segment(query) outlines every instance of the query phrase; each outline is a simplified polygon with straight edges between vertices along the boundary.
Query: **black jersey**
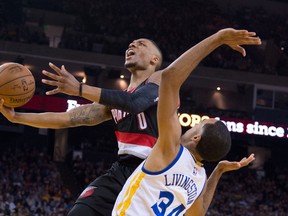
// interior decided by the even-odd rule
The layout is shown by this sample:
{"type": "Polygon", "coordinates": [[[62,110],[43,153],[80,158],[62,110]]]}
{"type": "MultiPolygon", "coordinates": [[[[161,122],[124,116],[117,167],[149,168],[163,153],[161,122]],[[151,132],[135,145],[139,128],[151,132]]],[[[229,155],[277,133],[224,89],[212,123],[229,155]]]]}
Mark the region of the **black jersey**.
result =
{"type": "MultiPolygon", "coordinates": [[[[142,159],[146,158],[150,152],[156,141],[158,136],[157,121],[156,115],[157,111],[158,95],[158,88],[152,88],[149,92],[151,100],[149,104],[152,104],[144,111],[136,114],[132,114],[118,109],[112,109],[111,111],[115,124],[115,133],[117,138],[119,151],[118,152],[119,155],[127,154],[135,156],[142,159]]],[[[143,81],[136,89],[132,89],[129,93],[133,94],[140,90],[144,86],[148,84],[143,81]]]]}

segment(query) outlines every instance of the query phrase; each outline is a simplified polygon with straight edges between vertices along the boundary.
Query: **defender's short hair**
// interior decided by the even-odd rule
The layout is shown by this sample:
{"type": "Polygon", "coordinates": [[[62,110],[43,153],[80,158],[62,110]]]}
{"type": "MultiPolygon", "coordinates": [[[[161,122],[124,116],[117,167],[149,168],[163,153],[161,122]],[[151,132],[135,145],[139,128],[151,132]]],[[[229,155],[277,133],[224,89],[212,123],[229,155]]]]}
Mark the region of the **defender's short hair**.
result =
{"type": "Polygon", "coordinates": [[[218,161],[227,155],[230,150],[231,146],[231,138],[230,133],[224,123],[220,121],[217,121],[213,124],[208,123],[204,125],[202,129],[203,129],[200,142],[197,144],[196,149],[198,153],[203,159],[204,160],[210,162],[218,161]]]}

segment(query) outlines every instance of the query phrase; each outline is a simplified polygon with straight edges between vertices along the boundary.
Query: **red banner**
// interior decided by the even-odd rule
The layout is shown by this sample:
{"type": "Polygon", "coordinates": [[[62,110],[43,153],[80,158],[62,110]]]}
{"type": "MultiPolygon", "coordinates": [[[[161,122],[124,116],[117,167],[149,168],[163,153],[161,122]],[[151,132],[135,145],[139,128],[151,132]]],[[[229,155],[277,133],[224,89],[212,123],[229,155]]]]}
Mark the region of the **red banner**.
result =
{"type": "Polygon", "coordinates": [[[22,108],[34,110],[52,112],[65,112],[68,108],[72,108],[78,106],[82,104],[93,103],[84,99],[76,99],[78,100],[65,98],[49,96],[44,96],[34,95],[33,97],[28,103],[21,107],[22,108]]]}

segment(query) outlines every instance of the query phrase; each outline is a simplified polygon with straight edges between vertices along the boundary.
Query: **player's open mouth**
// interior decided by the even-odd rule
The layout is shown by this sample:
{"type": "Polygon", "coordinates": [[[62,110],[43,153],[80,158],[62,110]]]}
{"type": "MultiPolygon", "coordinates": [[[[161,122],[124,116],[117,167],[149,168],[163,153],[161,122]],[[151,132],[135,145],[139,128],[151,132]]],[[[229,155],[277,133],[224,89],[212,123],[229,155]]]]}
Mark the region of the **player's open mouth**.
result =
{"type": "Polygon", "coordinates": [[[126,57],[129,57],[135,54],[135,51],[132,49],[128,49],[126,52],[126,57]]]}

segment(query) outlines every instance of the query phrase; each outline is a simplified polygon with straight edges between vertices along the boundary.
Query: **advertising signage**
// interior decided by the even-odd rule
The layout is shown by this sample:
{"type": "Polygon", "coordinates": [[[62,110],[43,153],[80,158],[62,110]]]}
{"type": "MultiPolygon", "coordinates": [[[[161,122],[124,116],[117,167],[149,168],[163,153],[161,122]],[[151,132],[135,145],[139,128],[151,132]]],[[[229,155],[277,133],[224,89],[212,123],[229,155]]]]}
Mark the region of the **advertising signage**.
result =
{"type": "MultiPolygon", "coordinates": [[[[288,138],[288,125],[281,125],[273,123],[267,122],[262,122],[250,120],[242,119],[237,119],[214,117],[215,118],[222,121],[227,127],[230,132],[245,134],[253,135],[257,135],[273,137],[282,138],[288,138]]],[[[206,115],[202,116],[196,114],[180,113],[178,114],[180,123],[183,127],[192,127],[196,124],[197,124],[201,121],[207,119],[211,118],[210,117],[206,115]]]]}
{"type": "MultiPolygon", "coordinates": [[[[244,119],[238,119],[214,117],[215,118],[222,121],[227,127],[230,132],[238,133],[243,134],[256,135],[273,137],[284,138],[288,138],[288,125],[280,125],[275,123],[267,122],[262,122],[244,119]]],[[[44,96],[34,95],[33,97],[23,108],[42,111],[57,112],[64,112],[69,110],[82,104],[92,103],[84,99],[71,99],[56,97],[48,96],[44,96]]],[[[180,124],[184,127],[192,127],[196,124],[203,120],[211,118],[206,115],[201,116],[196,114],[182,113],[178,113],[180,124]]]]}

